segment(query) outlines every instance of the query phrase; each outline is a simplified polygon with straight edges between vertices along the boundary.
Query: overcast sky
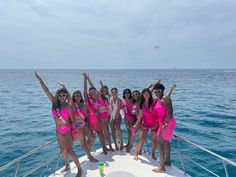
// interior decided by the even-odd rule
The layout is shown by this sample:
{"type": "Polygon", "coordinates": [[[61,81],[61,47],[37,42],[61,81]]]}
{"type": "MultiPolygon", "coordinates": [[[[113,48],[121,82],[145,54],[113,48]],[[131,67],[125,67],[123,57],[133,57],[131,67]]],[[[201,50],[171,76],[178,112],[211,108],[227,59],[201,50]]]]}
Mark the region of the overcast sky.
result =
{"type": "Polygon", "coordinates": [[[236,0],[230,0],[121,0],[0,0],[0,68],[20,68],[25,69],[30,68],[34,69],[45,68],[106,69],[111,69],[118,68],[123,69],[151,68],[155,69],[164,68],[236,68],[236,0]]]}

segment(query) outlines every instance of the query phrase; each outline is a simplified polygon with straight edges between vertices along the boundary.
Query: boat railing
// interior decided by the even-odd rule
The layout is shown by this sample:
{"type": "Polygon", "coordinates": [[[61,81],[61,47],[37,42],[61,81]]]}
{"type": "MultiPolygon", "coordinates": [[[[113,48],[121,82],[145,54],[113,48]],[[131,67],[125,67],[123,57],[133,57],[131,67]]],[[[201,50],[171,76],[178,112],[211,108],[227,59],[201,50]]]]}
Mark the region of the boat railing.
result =
{"type": "MultiPolygon", "coordinates": [[[[230,160],[203,147],[184,138],[175,134],[174,133],[174,137],[177,142],[177,152],[181,162],[183,172],[186,174],[186,167],[184,162],[184,158],[190,161],[199,167],[205,170],[213,175],[219,177],[219,175],[218,175],[211,170],[206,167],[195,161],[189,157],[186,157],[180,147],[179,143],[180,141],[192,146],[207,153],[221,161],[224,168],[224,172],[226,177],[229,177],[228,169],[227,168],[227,164],[234,166],[232,167],[236,167],[236,163],[230,160]]],[[[23,155],[6,164],[1,167],[0,168],[0,173],[5,170],[14,165],[16,165],[13,176],[16,177],[18,173],[20,162],[24,159],[32,155],[49,146],[57,142],[57,139],[54,139],[54,140],[42,145],[23,155]]],[[[33,173],[40,168],[45,165],[45,164],[44,162],[43,164],[37,167],[33,168],[25,174],[21,176],[25,177],[33,173]]],[[[58,169],[59,163],[61,156],[59,152],[57,155],[57,163],[54,172],[58,169]]],[[[151,142],[146,141],[146,146],[147,152],[150,156],[150,148],[149,146],[151,142]]],[[[53,161],[55,160],[51,158],[47,163],[49,163],[49,161],[53,161]]]]}
{"type": "MultiPolygon", "coordinates": [[[[23,155],[2,166],[1,168],[0,166],[0,173],[5,170],[14,165],[16,165],[14,172],[14,173],[13,177],[16,177],[18,173],[20,164],[21,161],[30,156],[51,145],[55,143],[56,141],[57,143],[57,139],[55,139],[51,141],[38,147],[23,155]]],[[[40,168],[45,165],[45,163],[43,163],[43,164],[32,169],[25,174],[21,176],[27,176],[31,174],[40,168]]],[[[58,159],[57,165],[55,169],[56,170],[58,168],[60,156],[61,156],[59,152],[57,159],[58,159]]],[[[52,161],[55,159],[49,159],[49,160],[46,164],[52,161]]]]}
{"type": "MultiPolygon", "coordinates": [[[[224,172],[226,177],[229,177],[229,173],[228,171],[227,164],[231,165],[234,167],[236,167],[236,163],[224,157],[209,150],[201,146],[186,139],[182,137],[175,134],[174,133],[174,137],[177,143],[177,153],[180,159],[183,172],[186,174],[186,167],[184,163],[184,159],[186,159],[190,161],[202,169],[206,170],[208,172],[214,176],[219,177],[219,175],[218,175],[211,170],[197,162],[191,158],[189,157],[184,156],[183,152],[180,147],[179,142],[181,141],[198,149],[207,153],[215,158],[216,158],[221,161],[224,168],[224,172]]],[[[149,144],[152,143],[147,141],[146,140],[146,145],[148,153],[150,154],[149,144]]]]}

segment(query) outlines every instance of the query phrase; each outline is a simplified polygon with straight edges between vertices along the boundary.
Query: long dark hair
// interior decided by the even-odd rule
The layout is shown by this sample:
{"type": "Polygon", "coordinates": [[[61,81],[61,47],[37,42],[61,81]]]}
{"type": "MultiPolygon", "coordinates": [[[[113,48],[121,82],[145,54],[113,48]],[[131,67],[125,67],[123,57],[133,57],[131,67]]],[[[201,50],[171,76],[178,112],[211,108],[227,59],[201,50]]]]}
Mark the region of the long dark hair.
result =
{"type": "Polygon", "coordinates": [[[133,98],[132,97],[131,94],[131,90],[127,88],[128,89],[124,89],[123,94],[123,99],[125,99],[125,93],[128,92],[129,92],[130,96],[129,99],[133,98]]]}
{"type": "Polygon", "coordinates": [[[136,102],[140,102],[141,94],[140,96],[140,91],[138,90],[136,90],[132,92],[132,103],[135,104],[136,102]],[[139,94],[138,99],[139,100],[135,100],[133,94],[135,93],[139,94]]]}
{"type": "Polygon", "coordinates": [[[146,92],[148,92],[150,96],[149,98],[148,105],[149,110],[153,102],[153,98],[151,93],[149,89],[146,88],[142,90],[141,95],[140,105],[139,106],[141,110],[142,108],[142,107],[145,101],[143,94],[146,92]]]}
{"type": "Polygon", "coordinates": [[[68,94],[66,89],[65,88],[61,88],[57,90],[53,101],[52,104],[52,109],[60,108],[61,106],[59,99],[58,101],[58,96],[60,93],[64,93],[67,94],[67,97],[65,101],[68,101],[68,94]]]}
{"type": "Polygon", "coordinates": [[[81,96],[80,103],[84,103],[84,99],[83,98],[80,90],[77,90],[73,92],[72,96],[72,100],[75,104],[75,94],[80,94],[81,96]]]}

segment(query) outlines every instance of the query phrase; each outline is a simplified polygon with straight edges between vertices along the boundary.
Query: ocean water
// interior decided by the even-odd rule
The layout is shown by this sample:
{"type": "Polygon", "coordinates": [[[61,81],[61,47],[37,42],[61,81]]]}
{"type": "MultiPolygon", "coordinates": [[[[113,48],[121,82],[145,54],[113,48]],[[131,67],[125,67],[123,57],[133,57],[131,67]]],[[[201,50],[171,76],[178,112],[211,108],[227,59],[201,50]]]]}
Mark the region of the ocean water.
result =
{"type": "MultiPolygon", "coordinates": [[[[175,133],[185,138],[236,162],[236,70],[225,70],[221,69],[217,70],[210,69],[200,70],[177,70],[86,70],[89,74],[96,87],[99,87],[99,80],[102,80],[109,88],[118,87],[120,97],[124,88],[128,88],[141,90],[158,79],[162,79],[162,83],[169,89],[172,83],[176,83],[177,87],[172,96],[175,117],[177,122],[175,133]]],[[[39,146],[56,138],[54,121],[51,115],[51,104],[34,75],[34,70],[0,70],[0,166],[1,166],[39,146]]],[[[58,157],[59,149],[57,143],[31,156],[20,162],[18,175],[21,176],[40,165],[43,166],[29,176],[46,176],[55,170],[58,157]]],[[[57,80],[63,81],[71,92],[78,89],[83,90],[83,79],[81,75],[82,70],[37,70],[53,94],[58,89],[57,80]]],[[[220,176],[224,176],[224,169],[221,161],[193,147],[180,142],[180,146],[185,157],[189,157],[201,164],[211,169],[220,176]]],[[[187,173],[193,176],[211,176],[213,175],[198,168],[186,158],[184,158],[184,163],[187,173]]],[[[176,140],[173,140],[171,144],[173,152],[172,157],[172,163],[181,169],[180,160],[176,152],[177,148],[176,140]]],[[[13,176],[15,167],[15,164],[7,170],[0,173],[0,176],[13,176]]],[[[78,156],[82,156],[84,154],[77,141],[74,146],[78,156]]],[[[236,176],[236,169],[227,164],[230,176],[236,176]]],[[[122,122],[123,134],[126,138],[126,132],[124,126],[122,122]]],[[[100,147],[97,140],[94,148],[100,147]]],[[[64,165],[60,160],[60,166],[64,165]]]]}

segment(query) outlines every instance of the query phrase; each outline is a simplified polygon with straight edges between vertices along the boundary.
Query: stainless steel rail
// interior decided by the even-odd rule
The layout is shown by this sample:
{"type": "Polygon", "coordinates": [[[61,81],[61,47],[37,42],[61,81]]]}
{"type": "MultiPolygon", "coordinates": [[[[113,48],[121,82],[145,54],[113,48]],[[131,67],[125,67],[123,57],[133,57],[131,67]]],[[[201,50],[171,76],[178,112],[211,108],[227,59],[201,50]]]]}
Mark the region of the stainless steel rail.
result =
{"type": "MultiPolygon", "coordinates": [[[[186,139],[182,137],[175,134],[174,135],[174,136],[177,142],[178,151],[181,152],[179,145],[179,141],[182,141],[195,147],[213,156],[219,160],[221,160],[223,164],[224,168],[225,176],[228,177],[229,177],[228,169],[227,168],[226,164],[229,164],[235,167],[236,167],[236,163],[211,151],[186,139]]],[[[180,156],[183,169],[184,173],[185,171],[184,163],[183,160],[184,158],[189,160],[201,168],[207,171],[213,175],[215,176],[219,176],[213,172],[209,169],[200,164],[188,157],[184,157],[183,153],[179,153],[180,156]]]]}
{"type": "Polygon", "coordinates": [[[47,147],[52,144],[56,142],[57,140],[58,139],[54,139],[54,140],[40,146],[25,154],[21,156],[6,164],[1,167],[0,168],[0,172],[1,172],[11,166],[15,164],[16,164],[16,168],[13,176],[16,177],[18,172],[20,161],[33,154],[46,147],[47,147]]]}

